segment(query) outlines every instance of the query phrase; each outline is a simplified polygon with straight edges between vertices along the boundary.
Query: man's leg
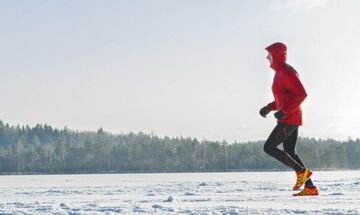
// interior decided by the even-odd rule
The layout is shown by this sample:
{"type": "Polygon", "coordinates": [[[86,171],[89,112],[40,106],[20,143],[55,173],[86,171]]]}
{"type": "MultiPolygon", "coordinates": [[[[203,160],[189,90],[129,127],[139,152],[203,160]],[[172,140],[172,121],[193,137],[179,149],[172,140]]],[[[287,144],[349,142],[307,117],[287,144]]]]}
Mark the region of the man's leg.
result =
{"type": "Polygon", "coordinates": [[[286,140],[295,130],[297,130],[298,126],[293,125],[289,125],[281,123],[278,123],[268,138],[264,145],[264,151],[284,164],[295,170],[297,172],[303,171],[304,167],[295,160],[286,152],[277,148],[279,144],[280,144],[286,140]]]}
{"type": "MultiPolygon", "coordinates": [[[[296,146],[298,135],[298,128],[284,141],[283,145],[285,153],[286,152],[299,164],[304,168],[305,168],[305,165],[297,154],[296,151],[296,146]]],[[[305,183],[306,186],[313,187],[314,185],[311,179],[309,178],[305,183]]]]}

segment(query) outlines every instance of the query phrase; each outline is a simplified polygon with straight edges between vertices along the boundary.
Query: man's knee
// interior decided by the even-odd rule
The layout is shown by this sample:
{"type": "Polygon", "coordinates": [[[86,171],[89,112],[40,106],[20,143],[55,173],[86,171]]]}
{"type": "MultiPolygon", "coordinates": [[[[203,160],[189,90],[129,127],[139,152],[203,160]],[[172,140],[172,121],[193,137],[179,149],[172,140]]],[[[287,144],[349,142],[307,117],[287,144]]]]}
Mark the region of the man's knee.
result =
{"type": "Polygon", "coordinates": [[[273,154],[274,149],[275,148],[270,145],[272,144],[269,144],[268,140],[264,145],[263,149],[265,153],[269,154],[269,155],[273,154]]]}

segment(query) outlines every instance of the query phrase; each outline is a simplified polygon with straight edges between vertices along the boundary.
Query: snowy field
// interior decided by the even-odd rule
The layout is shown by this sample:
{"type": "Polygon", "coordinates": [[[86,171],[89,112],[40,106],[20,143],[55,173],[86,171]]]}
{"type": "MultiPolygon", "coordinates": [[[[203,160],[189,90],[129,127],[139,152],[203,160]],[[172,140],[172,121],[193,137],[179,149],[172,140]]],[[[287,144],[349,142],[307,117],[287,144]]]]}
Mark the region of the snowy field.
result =
{"type": "Polygon", "coordinates": [[[291,188],[295,180],[295,173],[289,172],[210,173],[185,173],[163,174],[117,174],[85,175],[46,175],[24,176],[0,176],[0,214],[229,214],[233,215],[238,214],[360,214],[360,171],[320,172],[314,171],[313,179],[320,189],[320,196],[314,197],[293,197],[291,188]]]}

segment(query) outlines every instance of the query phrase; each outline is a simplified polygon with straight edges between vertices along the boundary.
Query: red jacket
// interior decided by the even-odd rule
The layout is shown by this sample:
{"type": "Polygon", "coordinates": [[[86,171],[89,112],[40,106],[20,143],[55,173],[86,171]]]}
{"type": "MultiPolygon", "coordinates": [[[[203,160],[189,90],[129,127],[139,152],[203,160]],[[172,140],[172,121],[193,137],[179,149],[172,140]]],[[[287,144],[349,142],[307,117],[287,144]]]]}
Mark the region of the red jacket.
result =
{"type": "Polygon", "coordinates": [[[271,53],[273,60],[271,67],[275,72],[272,86],[272,90],[275,100],[274,102],[269,103],[269,107],[273,110],[281,110],[285,115],[285,120],[278,120],[278,122],[294,125],[302,125],[302,115],[301,104],[307,96],[307,94],[300,80],[299,81],[299,76],[295,69],[293,69],[290,65],[286,64],[286,46],[281,43],[275,43],[266,48],[267,51],[271,53]]]}

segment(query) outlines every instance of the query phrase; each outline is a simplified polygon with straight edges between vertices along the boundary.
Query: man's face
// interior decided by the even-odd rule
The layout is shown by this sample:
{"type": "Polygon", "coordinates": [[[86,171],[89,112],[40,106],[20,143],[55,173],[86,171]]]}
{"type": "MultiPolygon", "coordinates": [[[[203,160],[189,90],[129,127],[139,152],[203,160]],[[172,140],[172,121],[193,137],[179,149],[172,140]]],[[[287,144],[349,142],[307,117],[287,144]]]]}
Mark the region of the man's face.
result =
{"type": "Polygon", "coordinates": [[[266,58],[266,60],[267,58],[270,64],[271,65],[273,61],[273,60],[272,56],[270,52],[268,52],[268,54],[266,58]]]}

